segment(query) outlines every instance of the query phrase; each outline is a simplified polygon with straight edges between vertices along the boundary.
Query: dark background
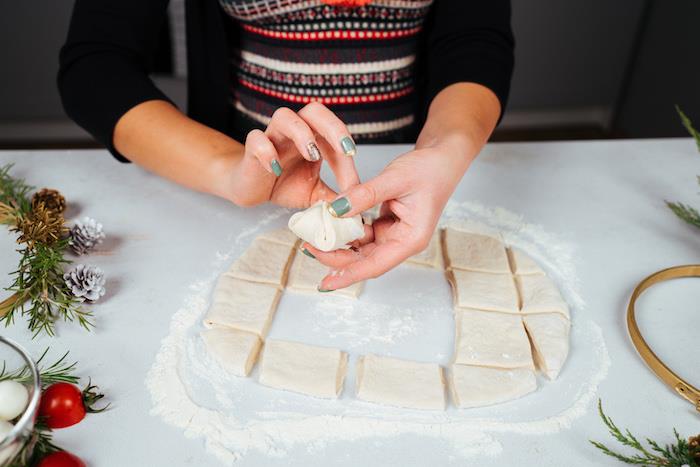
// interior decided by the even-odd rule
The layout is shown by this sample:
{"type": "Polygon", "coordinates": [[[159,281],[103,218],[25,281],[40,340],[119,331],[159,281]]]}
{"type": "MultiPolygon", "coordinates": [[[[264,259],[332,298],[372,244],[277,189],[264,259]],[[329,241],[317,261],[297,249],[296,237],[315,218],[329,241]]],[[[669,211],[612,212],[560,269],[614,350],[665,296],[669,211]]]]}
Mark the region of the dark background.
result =
{"type": "MultiPolygon", "coordinates": [[[[505,117],[494,140],[527,140],[686,136],[673,107],[677,103],[700,124],[700,0],[513,0],[513,26],[516,36],[516,66],[510,103],[505,117]]],[[[94,145],[89,136],[67,119],[62,111],[55,84],[58,51],[64,40],[73,3],[69,0],[46,0],[32,1],[0,0],[0,147],[82,147],[94,145]]],[[[171,0],[169,41],[171,54],[164,54],[163,68],[173,70],[155,78],[159,85],[184,109],[185,95],[184,31],[183,0],[171,0]]]]}

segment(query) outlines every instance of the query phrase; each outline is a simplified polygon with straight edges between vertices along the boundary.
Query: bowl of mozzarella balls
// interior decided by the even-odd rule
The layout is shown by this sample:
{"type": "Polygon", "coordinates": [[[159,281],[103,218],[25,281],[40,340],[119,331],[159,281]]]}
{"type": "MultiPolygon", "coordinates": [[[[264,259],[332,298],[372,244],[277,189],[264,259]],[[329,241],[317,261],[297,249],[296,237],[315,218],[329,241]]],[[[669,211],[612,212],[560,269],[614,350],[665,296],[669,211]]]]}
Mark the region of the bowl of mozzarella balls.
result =
{"type": "Polygon", "coordinates": [[[24,448],[32,436],[40,401],[41,391],[39,372],[35,364],[26,351],[13,341],[0,336],[0,467],[6,467],[18,461],[20,465],[24,465],[21,459],[17,459],[18,454],[25,456],[31,456],[31,445],[24,448]]]}

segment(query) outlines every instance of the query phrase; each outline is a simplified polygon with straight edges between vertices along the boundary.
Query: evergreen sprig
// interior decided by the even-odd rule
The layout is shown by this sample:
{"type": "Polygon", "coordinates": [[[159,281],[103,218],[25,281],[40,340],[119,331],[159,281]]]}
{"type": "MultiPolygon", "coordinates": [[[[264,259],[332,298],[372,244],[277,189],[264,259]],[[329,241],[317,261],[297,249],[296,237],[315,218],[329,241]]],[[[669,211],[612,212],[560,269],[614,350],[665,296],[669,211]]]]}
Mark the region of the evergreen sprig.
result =
{"type": "Polygon", "coordinates": [[[614,451],[602,443],[590,440],[590,443],[607,455],[627,464],[660,467],[699,467],[691,453],[688,441],[680,437],[677,431],[673,430],[675,438],[674,444],[661,445],[656,441],[646,438],[646,442],[649,447],[645,447],[628,429],[622,430],[616,426],[612,419],[605,414],[602,407],[602,403],[599,399],[598,404],[599,414],[609,432],[619,443],[636,451],[633,455],[627,455],[614,451]]]}
{"type": "Polygon", "coordinates": [[[8,467],[33,467],[38,466],[43,458],[55,452],[64,450],[53,443],[52,431],[42,418],[38,418],[31,433],[30,437],[12,462],[8,467]]]}
{"type": "MultiPolygon", "coordinates": [[[[52,364],[47,366],[41,365],[49,350],[48,346],[36,362],[39,370],[42,388],[46,388],[52,384],[59,382],[65,382],[73,384],[78,384],[80,378],[73,374],[77,366],[77,362],[68,363],[67,359],[69,352],[64,353],[62,357],[57,360],[52,364]]],[[[0,381],[7,380],[11,380],[26,384],[31,382],[32,377],[28,366],[24,366],[12,371],[8,371],[4,360],[0,372],[0,381]]]]}
{"type": "MultiPolygon", "coordinates": [[[[693,226],[700,228],[700,212],[691,206],[683,203],[666,201],[666,204],[678,218],[693,226]]],[[[689,133],[695,140],[699,152],[700,150],[700,132],[696,130],[688,116],[676,104],[675,108],[681,119],[683,125],[689,133]]],[[[700,175],[697,179],[700,185],[700,175]]]]}
{"type": "Polygon", "coordinates": [[[20,179],[13,178],[10,174],[11,164],[0,167],[0,223],[12,224],[11,229],[18,233],[18,242],[24,246],[18,251],[21,256],[17,269],[11,274],[13,281],[7,289],[15,294],[0,304],[0,323],[10,326],[18,315],[27,317],[28,326],[34,337],[43,332],[51,336],[55,336],[55,321],[62,320],[77,323],[88,331],[93,325],[91,319],[93,313],[81,307],[81,301],[74,296],[63,278],[64,266],[70,262],[63,256],[70,240],[64,236],[66,231],[62,214],[50,210],[42,202],[33,207],[29,194],[33,188],[20,179]]]}

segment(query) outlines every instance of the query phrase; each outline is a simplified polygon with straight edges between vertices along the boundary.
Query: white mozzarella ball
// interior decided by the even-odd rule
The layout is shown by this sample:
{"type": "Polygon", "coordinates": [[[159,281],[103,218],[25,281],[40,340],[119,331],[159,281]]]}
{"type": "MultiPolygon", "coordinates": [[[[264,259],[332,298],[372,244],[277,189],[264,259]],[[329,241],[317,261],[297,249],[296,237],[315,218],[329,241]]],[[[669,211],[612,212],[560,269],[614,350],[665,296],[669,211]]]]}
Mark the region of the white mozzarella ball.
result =
{"type": "Polygon", "coordinates": [[[29,398],[29,394],[26,387],[20,383],[10,380],[0,381],[0,420],[4,420],[7,421],[12,420],[21,415],[27,406],[29,398]]]}

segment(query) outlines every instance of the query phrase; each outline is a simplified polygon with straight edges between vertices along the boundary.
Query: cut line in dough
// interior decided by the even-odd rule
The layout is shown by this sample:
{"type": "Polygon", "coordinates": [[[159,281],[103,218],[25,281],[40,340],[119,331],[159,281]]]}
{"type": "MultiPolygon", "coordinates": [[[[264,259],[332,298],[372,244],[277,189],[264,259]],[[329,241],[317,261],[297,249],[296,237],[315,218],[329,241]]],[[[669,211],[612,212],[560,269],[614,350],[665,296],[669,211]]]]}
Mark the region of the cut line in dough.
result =
{"type": "Polygon", "coordinates": [[[511,272],[505,246],[502,241],[495,237],[446,228],[442,235],[442,243],[445,259],[445,268],[501,274],[510,274],[511,272]]]}
{"type": "Polygon", "coordinates": [[[235,261],[231,267],[225,274],[241,279],[256,282],[272,284],[282,289],[285,285],[288,271],[295,249],[286,245],[272,241],[260,238],[256,238],[239,259],[235,261]]]}
{"type": "Polygon", "coordinates": [[[561,296],[560,292],[552,280],[545,275],[524,275],[515,277],[522,303],[521,310],[523,314],[557,312],[569,318],[569,310],[568,306],[561,296]]]}
{"type": "Polygon", "coordinates": [[[544,275],[545,273],[543,269],[531,258],[520,250],[513,247],[508,247],[508,255],[512,270],[514,274],[523,275],[544,275]]]}
{"type": "Polygon", "coordinates": [[[289,246],[291,248],[295,247],[299,241],[299,238],[287,227],[283,227],[281,228],[275,229],[264,232],[257,237],[258,238],[278,243],[289,246]]]}
{"type": "Polygon", "coordinates": [[[273,388],[286,390],[321,398],[337,398],[342,390],[347,367],[348,356],[345,352],[332,348],[315,346],[303,343],[272,339],[268,339],[265,343],[262,356],[259,383],[273,388]]]}
{"type": "Polygon", "coordinates": [[[336,290],[322,293],[318,291],[318,286],[323,278],[328,274],[329,269],[317,260],[309,257],[300,252],[296,254],[290,269],[287,287],[289,291],[301,293],[320,294],[326,296],[338,296],[348,298],[358,298],[362,291],[364,286],[364,281],[356,283],[346,288],[336,290]]]}
{"type": "Polygon", "coordinates": [[[522,397],[536,390],[537,384],[534,371],[526,368],[512,369],[503,369],[454,364],[450,369],[449,384],[452,400],[457,408],[469,408],[493,405],[505,402],[522,397]]]}
{"type": "Polygon", "coordinates": [[[518,296],[512,274],[495,274],[453,269],[446,272],[446,276],[452,287],[455,307],[476,309],[509,313],[519,313],[518,296]]]}
{"type": "Polygon", "coordinates": [[[223,274],[220,278],[214,291],[211,306],[204,320],[204,326],[211,327],[216,325],[233,328],[254,333],[264,338],[268,331],[271,324],[282,292],[274,285],[246,281],[223,274]]]}
{"type": "Polygon", "coordinates": [[[258,356],[261,345],[261,339],[255,334],[230,328],[216,327],[211,328],[201,331],[200,334],[208,351],[225,370],[237,376],[247,376],[254,366],[258,356]]]}
{"type": "Polygon", "coordinates": [[[534,358],[539,370],[552,380],[557,378],[569,352],[569,343],[570,321],[560,313],[544,313],[538,314],[524,315],[523,320],[534,350],[534,358]]]}
{"type": "Polygon", "coordinates": [[[375,403],[399,407],[426,410],[444,410],[446,405],[445,394],[445,385],[443,371],[439,364],[417,362],[369,354],[359,358],[356,368],[357,382],[357,397],[362,400],[375,403]]]}
{"type": "Polygon", "coordinates": [[[453,358],[453,363],[460,364],[507,368],[534,368],[530,344],[520,315],[467,309],[455,309],[455,350],[453,358]]]}

